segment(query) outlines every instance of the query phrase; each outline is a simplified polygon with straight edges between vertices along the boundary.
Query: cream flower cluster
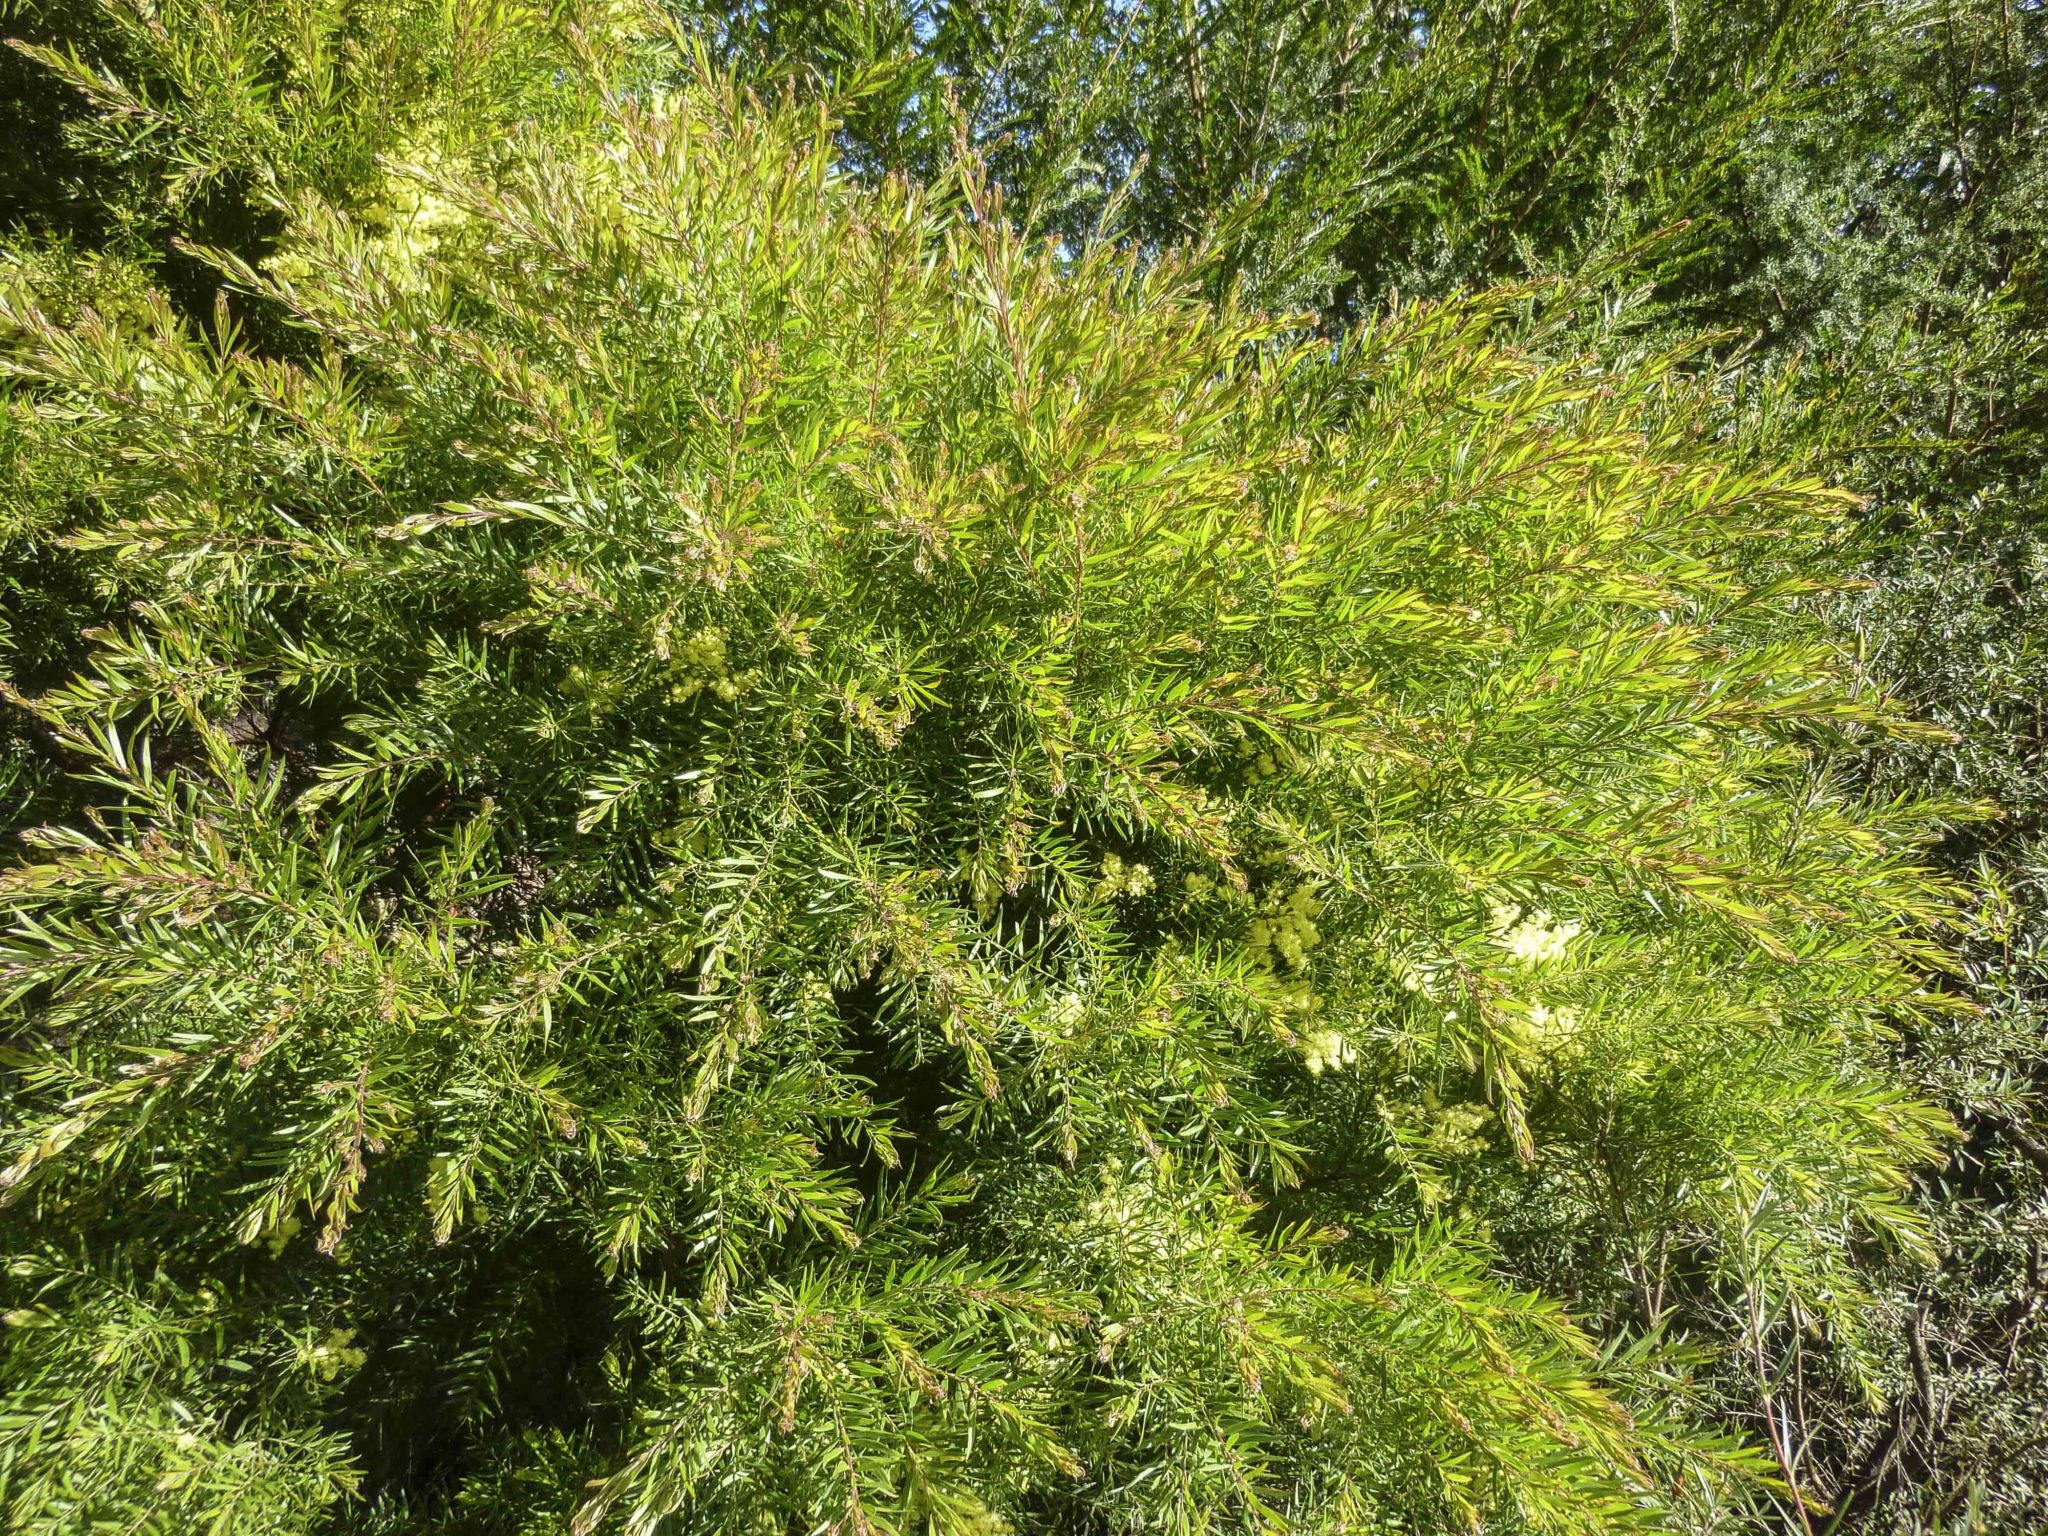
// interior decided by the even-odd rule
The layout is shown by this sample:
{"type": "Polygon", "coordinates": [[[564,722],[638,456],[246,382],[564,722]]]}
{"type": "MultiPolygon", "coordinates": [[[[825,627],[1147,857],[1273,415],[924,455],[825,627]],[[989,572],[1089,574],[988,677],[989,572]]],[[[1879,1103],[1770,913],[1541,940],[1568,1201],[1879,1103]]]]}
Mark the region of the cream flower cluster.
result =
{"type": "Polygon", "coordinates": [[[410,264],[432,255],[444,235],[468,218],[465,211],[441,198],[433,189],[408,175],[391,175],[386,182],[392,212],[387,231],[380,243],[388,254],[410,264]]]}
{"type": "Polygon", "coordinates": [[[1295,752],[1286,744],[1246,732],[1240,725],[1234,732],[1239,736],[1238,758],[1248,783],[1255,784],[1273,779],[1296,767],[1299,761],[1295,752]]]}
{"type": "Polygon", "coordinates": [[[1529,1007],[1526,1014],[1525,1034],[1531,1045],[1540,1052],[1554,1049],[1567,1043],[1579,1033],[1582,1027],[1582,1020],[1577,1010],[1569,1007],[1553,1008],[1538,1001],[1529,1007]]]}
{"type": "Polygon", "coordinates": [[[1266,899],[1248,927],[1246,943],[1253,954],[1271,967],[1275,958],[1297,971],[1305,967],[1307,954],[1319,945],[1321,936],[1315,920],[1323,912],[1323,904],[1308,884],[1300,884],[1266,899]]]}
{"type": "Polygon", "coordinates": [[[357,1330],[338,1328],[329,1332],[325,1339],[306,1354],[306,1363],[321,1382],[332,1382],[342,1375],[354,1372],[367,1362],[367,1353],[353,1344],[357,1330]]]}
{"type": "Polygon", "coordinates": [[[1540,967],[1566,958],[1570,944],[1582,931],[1582,925],[1575,921],[1555,921],[1548,912],[1533,908],[1510,908],[1496,904],[1493,909],[1492,937],[1517,963],[1540,967]]]}
{"type": "MultiPolygon", "coordinates": [[[[428,181],[448,168],[446,156],[434,145],[401,145],[382,173],[380,193],[366,207],[375,233],[369,239],[380,269],[408,287],[420,285],[425,262],[435,254],[443,240],[471,219],[469,212],[443,198],[428,181]]],[[[302,278],[311,270],[306,258],[288,247],[265,262],[267,269],[286,282],[302,278]]]]}
{"type": "Polygon", "coordinates": [[[1494,1115],[1484,1104],[1441,1104],[1435,1094],[1424,1092],[1420,1104],[1403,1116],[1413,1125],[1419,1119],[1423,1146],[1432,1157],[1466,1157],[1487,1149],[1487,1123],[1494,1115]]]}
{"type": "Polygon", "coordinates": [[[1106,1158],[1098,1177],[1097,1193],[1082,1203],[1075,1219],[1066,1225],[1071,1236],[1087,1242],[1111,1235],[1126,1252],[1158,1261],[1169,1261],[1188,1239],[1168,1207],[1158,1199],[1155,1172],[1150,1164],[1141,1162],[1126,1171],[1121,1158],[1106,1158]]]}
{"type": "Polygon", "coordinates": [[[670,698],[675,702],[686,702],[707,689],[722,701],[732,702],[754,678],[752,673],[735,673],[729,668],[725,633],[714,627],[706,627],[672,648],[668,662],[675,678],[669,689],[670,698]]]}
{"type": "Polygon", "coordinates": [[[1246,768],[1247,779],[1255,783],[1275,777],[1287,766],[1284,758],[1271,751],[1262,751],[1251,757],[1246,768]]]}
{"type": "Polygon", "coordinates": [[[1142,863],[1127,864],[1114,852],[1104,857],[1102,875],[1096,886],[1096,899],[1113,899],[1120,896],[1135,898],[1149,894],[1154,889],[1154,877],[1150,867],[1142,863]]]}
{"type": "Polygon", "coordinates": [[[1431,1153],[1444,1158],[1466,1157],[1484,1150],[1487,1144],[1485,1128],[1491,1116],[1486,1108],[1477,1104],[1456,1103],[1436,1108],[1430,1121],[1427,1135],[1431,1153]]]}
{"type": "Polygon", "coordinates": [[[1327,1070],[1344,1068],[1357,1059],[1357,1049],[1340,1033],[1334,1030],[1323,1030],[1310,1034],[1305,1042],[1304,1062],[1311,1074],[1320,1076],[1327,1070]]]}
{"type": "Polygon", "coordinates": [[[1049,1000],[1045,1012],[1046,1020],[1064,1036],[1071,1036],[1085,1015],[1086,1010],[1084,1002],[1078,994],[1072,991],[1063,991],[1049,1000]]]}
{"type": "Polygon", "coordinates": [[[1393,1138],[1393,1153],[1415,1178],[1426,1205],[1435,1206],[1450,1194],[1441,1166],[1485,1152],[1489,1143],[1487,1129],[1494,1115],[1485,1105],[1465,1102],[1443,1103],[1433,1090],[1424,1089],[1418,1100],[1392,1103],[1381,1097],[1375,1101],[1393,1138]]]}

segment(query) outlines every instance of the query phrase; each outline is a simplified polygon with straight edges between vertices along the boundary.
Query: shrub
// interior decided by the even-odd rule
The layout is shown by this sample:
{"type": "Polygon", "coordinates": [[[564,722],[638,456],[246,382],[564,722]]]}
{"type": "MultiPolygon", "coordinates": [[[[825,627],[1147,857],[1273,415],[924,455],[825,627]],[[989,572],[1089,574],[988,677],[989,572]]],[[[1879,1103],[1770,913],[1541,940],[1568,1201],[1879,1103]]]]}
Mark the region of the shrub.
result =
{"type": "MultiPolygon", "coordinates": [[[[1444,7],[1220,0],[1200,6],[1130,7],[1042,0],[993,7],[934,0],[752,0],[695,8],[738,67],[830,81],[848,106],[841,149],[859,167],[917,167],[942,159],[955,102],[1001,181],[1049,227],[1082,237],[1125,183],[1115,227],[1152,245],[1214,226],[1227,247],[1209,280],[1319,304],[1333,318],[1479,281],[1578,270],[1642,288],[1620,321],[1638,336],[1725,331],[1756,394],[1801,409],[1785,440],[1867,500],[1855,554],[1873,580],[1867,595],[1830,606],[1868,679],[1952,734],[1865,741],[1856,774],[1876,794],[1930,790],[1995,803],[1999,813],[1945,840],[1938,861],[1989,892],[1953,983],[1982,1009],[1903,1037],[1901,1067],[1971,1131],[1954,1164],[1921,1188],[1944,1269],[1874,1265],[1872,1336],[1890,1335],[1879,1400],[1833,1373],[1826,1349],[1797,1348],[1771,1366],[1806,1408],[1807,1481],[1837,1507],[1836,1530],[1942,1530],[1963,1511],[1997,1530],[2048,1528],[2048,1382],[2037,1364],[2048,1196],[2044,1053],[2043,693],[2043,283],[2042,113],[2048,79],[2048,10],[1999,0],[1945,0],[1941,5],[1504,3],[1444,7]]],[[[1733,1414],[1756,1417],[1755,1395],[1738,1387],[1733,1414]]]]}
{"type": "Polygon", "coordinates": [[[67,544],[139,597],[71,677],[19,702],[81,779],[90,807],[34,831],[0,883],[10,1012],[5,1499],[18,1527],[366,1528],[716,1530],[1618,1529],[1700,1521],[1791,1469],[1792,1405],[1773,1401],[1764,1445],[1736,1445],[1692,1410],[1691,1363],[1821,1331],[1855,1364],[1861,1248],[1922,1242],[1904,1189],[1949,1131],[1886,1075],[1895,1023],[1933,1015],[1950,891],[1918,864],[1942,808],[1845,790],[1842,744],[1903,725],[1857,690],[1804,610],[1809,568],[1849,501],[1737,436],[1719,379],[1676,353],[1601,362],[1558,345],[1547,288],[1396,310],[1335,340],[1201,298],[1197,263],[1026,244],[969,156],[930,190],[842,181],[827,121],[748,102],[621,16],[602,17],[512,131],[456,135],[328,185],[300,139],[201,111],[162,114],[200,139],[222,120],[282,221],[268,255],[205,252],[229,284],[208,321],[157,298],[56,317],[20,282],[6,304],[10,477],[68,509],[67,544]]]}

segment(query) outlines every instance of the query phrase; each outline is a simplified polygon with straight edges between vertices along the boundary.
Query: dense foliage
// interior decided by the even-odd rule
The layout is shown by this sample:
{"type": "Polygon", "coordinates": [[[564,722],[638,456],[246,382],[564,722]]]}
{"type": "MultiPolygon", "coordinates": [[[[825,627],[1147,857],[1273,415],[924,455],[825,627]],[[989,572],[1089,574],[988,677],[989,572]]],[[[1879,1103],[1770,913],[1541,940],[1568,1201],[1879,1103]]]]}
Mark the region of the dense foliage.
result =
{"type": "Polygon", "coordinates": [[[2028,1517],[2029,1092],[2034,779],[2005,767],[2033,650],[2032,12],[1916,52],[1915,22],[1818,7],[1481,7],[1442,20],[1356,8],[735,9],[674,26],[635,5],[25,5],[0,314],[0,636],[7,1050],[0,1505],[21,1530],[1587,1530],[2028,1517]],[[1955,525],[1938,571],[1906,540],[1867,595],[1844,586],[1858,496],[1866,532],[1955,525]],[[1926,175],[1896,157],[1962,93],[1977,136],[1926,175]],[[822,64],[826,108],[732,82],[822,64]],[[1845,59],[1890,71],[1834,137],[1845,59]],[[1694,335],[1759,314],[1755,351],[1694,335]],[[1616,270],[1651,287],[1632,309],[1601,303],[1616,270]],[[1974,911],[1934,860],[1993,888],[1974,911]],[[2012,833],[1947,799],[1998,799],[2012,833]]]}
{"type": "Polygon", "coordinates": [[[1910,1039],[1901,1066],[1973,1130],[1950,1171],[1921,1191],[1947,1257],[1940,1276],[1898,1270],[1884,1288],[1888,1401],[1877,1411],[1784,1363],[1813,1412],[1809,1457],[1851,1522],[1984,1520],[2011,1530],[2048,1525],[2048,1378],[2042,1374],[2048,1143],[2043,1127],[2043,785],[2042,430],[2044,426],[2042,84],[2048,70],[2048,17],[2037,4],[1958,0],[1882,4],[1498,4],[1422,9],[1241,0],[1195,8],[1042,3],[986,8],[768,0],[704,13],[736,63],[771,75],[795,71],[852,93],[845,147],[854,164],[917,168],[938,147],[948,99],[960,103],[1019,198],[1056,229],[1084,232],[1128,181],[1113,223],[1152,245],[1210,228],[1226,246],[1216,277],[1341,318],[1403,294],[1534,273],[1571,272],[1633,293],[1623,324],[1671,340],[1719,330],[1785,445],[1868,499],[1851,555],[1874,583],[1866,600],[1830,607],[1874,686],[1911,702],[1952,736],[1861,747],[1853,768],[1879,794],[1917,787],[1989,802],[1998,815],[1947,841],[1941,857],[1990,895],[1961,960],[1981,1014],[1910,1039]]]}

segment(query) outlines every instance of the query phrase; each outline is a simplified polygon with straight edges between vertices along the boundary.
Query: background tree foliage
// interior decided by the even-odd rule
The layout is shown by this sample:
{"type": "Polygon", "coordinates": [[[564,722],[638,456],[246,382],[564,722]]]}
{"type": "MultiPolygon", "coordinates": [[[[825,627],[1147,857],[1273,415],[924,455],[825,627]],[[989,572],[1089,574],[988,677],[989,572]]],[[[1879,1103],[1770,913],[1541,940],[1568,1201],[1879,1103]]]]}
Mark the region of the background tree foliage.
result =
{"type": "Polygon", "coordinates": [[[0,348],[7,873],[7,1312],[0,1501],[23,1530],[884,1530],[2026,1528],[2040,1517],[2038,997],[2038,12],[1814,6],[748,8],[663,17],[635,5],[183,4],[16,5],[0,348]]]}

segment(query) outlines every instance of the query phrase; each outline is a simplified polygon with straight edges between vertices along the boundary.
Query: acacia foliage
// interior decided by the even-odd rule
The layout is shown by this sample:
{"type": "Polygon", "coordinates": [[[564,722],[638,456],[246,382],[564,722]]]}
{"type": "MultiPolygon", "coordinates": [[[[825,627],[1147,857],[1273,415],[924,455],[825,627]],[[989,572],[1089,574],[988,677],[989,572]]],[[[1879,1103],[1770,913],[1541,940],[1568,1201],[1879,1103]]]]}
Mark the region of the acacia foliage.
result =
{"type": "MultiPolygon", "coordinates": [[[[28,833],[6,873],[8,1343],[0,1493],[19,1528],[420,1529],[1236,1530],[1605,1530],[1713,1523],[1785,1470],[1788,1427],[1738,1445],[1692,1411],[1690,1363],[1817,1330],[1857,1361],[1860,1249],[1922,1242],[1905,1190],[1949,1132],[1884,1066],[1896,1021],[1933,1016],[1951,891],[1920,864],[1942,808],[1851,793],[1815,744],[1909,725],[1860,692],[1803,606],[1847,500],[1738,434],[1719,379],[1678,352],[1598,361],[1545,327],[1553,289],[1398,309],[1337,338],[1202,298],[1199,263],[1025,242],[971,154],[929,188],[845,181],[824,119],[748,101],[621,7],[588,14],[509,119],[430,97],[445,131],[365,160],[338,154],[369,85],[340,68],[327,107],[263,90],[325,12],[165,10],[165,49],[238,38],[261,69],[199,70],[146,104],[85,73],[108,134],[252,186],[279,223],[266,255],[200,248],[227,286],[200,320],[155,294],[58,310],[29,262],[4,297],[8,478],[132,609],[90,636],[76,673],[13,701],[80,786],[80,808],[28,833]]],[[[510,7],[487,43],[527,61],[538,22],[510,7]]]]}

